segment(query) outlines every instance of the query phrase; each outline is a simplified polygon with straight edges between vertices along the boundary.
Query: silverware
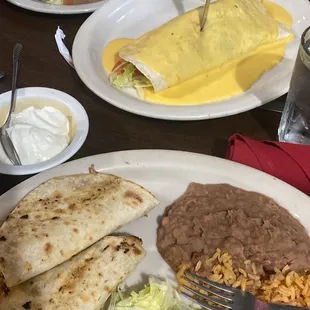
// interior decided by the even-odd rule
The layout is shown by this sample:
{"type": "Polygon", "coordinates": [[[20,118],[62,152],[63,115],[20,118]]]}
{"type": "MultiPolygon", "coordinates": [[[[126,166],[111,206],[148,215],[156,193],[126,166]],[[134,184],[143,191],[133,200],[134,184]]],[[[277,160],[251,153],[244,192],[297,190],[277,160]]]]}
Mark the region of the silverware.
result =
{"type": "Polygon", "coordinates": [[[4,77],[5,75],[6,74],[2,71],[0,71],[0,79],[4,77]]]}
{"type": "Polygon", "coordinates": [[[214,310],[228,309],[229,310],[306,310],[306,308],[284,305],[272,304],[268,304],[257,299],[255,296],[248,292],[246,292],[220,284],[215,283],[205,278],[203,278],[185,270],[183,278],[195,288],[190,287],[185,284],[181,286],[182,295],[194,302],[200,305],[203,309],[214,310]],[[217,297],[206,296],[206,294],[210,294],[217,297]],[[214,305],[211,305],[207,302],[210,302],[214,305]],[[196,298],[200,298],[200,301],[196,298]]]}
{"type": "Polygon", "coordinates": [[[211,0],[206,0],[206,2],[204,8],[203,14],[201,18],[200,27],[200,31],[203,31],[205,27],[207,20],[208,13],[209,9],[210,3],[211,0]]]}
{"type": "Polygon", "coordinates": [[[6,154],[11,161],[15,165],[21,165],[21,161],[9,136],[7,132],[7,129],[9,126],[11,118],[11,114],[15,111],[16,99],[16,89],[19,71],[21,55],[23,47],[20,43],[16,43],[14,47],[13,52],[13,69],[12,86],[11,99],[10,108],[6,119],[3,125],[0,129],[1,129],[0,141],[6,154]]]}

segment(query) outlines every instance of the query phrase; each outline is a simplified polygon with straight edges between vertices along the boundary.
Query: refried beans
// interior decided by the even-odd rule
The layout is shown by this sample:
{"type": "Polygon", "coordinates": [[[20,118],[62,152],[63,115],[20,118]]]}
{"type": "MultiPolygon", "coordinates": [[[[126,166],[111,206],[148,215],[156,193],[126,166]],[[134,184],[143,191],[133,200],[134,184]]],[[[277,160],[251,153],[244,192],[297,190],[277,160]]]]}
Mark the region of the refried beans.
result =
{"type": "MultiPolygon", "coordinates": [[[[299,221],[295,218],[285,209],[281,207],[273,200],[259,193],[246,191],[227,184],[205,184],[191,183],[185,193],[170,206],[166,215],[162,218],[157,237],[157,246],[160,253],[173,270],[177,272],[181,265],[186,264],[190,265],[193,271],[199,261],[203,262],[207,258],[213,255],[217,248],[232,255],[236,267],[242,267],[245,260],[250,260],[256,264],[257,274],[263,276],[273,272],[274,267],[281,268],[288,264],[293,271],[301,272],[310,269],[310,239],[306,231],[299,221]]],[[[209,276],[208,264],[202,264],[199,274],[203,276],[209,276]]]]}

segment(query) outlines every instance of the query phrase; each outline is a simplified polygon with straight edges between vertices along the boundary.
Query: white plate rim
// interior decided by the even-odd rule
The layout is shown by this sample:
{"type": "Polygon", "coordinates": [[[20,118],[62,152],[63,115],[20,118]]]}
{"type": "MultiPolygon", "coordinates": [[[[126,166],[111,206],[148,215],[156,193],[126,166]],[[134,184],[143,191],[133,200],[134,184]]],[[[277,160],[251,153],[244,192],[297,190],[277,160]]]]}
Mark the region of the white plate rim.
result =
{"type": "Polygon", "coordinates": [[[102,1],[110,1],[108,0],[102,0],[99,2],[77,5],[55,5],[44,3],[40,3],[39,1],[27,0],[6,0],[9,2],[15,5],[24,9],[42,13],[51,14],[78,14],[89,13],[93,12],[99,8],[103,5],[102,1]]]}
{"type": "MultiPolygon", "coordinates": [[[[92,47],[88,45],[87,35],[92,32],[95,24],[100,20],[101,16],[108,16],[106,10],[108,6],[103,6],[88,18],[79,29],[76,35],[73,45],[72,54],[75,67],[77,73],[85,85],[98,96],[113,105],[128,112],[147,117],[169,120],[180,120],[185,121],[196,120],[211,119],[233,115],[254,109],[287,93],[293,68],[293,63],[279,75],[275,76],[268,87],[264,86],[264,91],[259,91],[259,97],[255,94],[250,92],[238,95],[216,103],[201,105],[185,106],[168,106],[141,101],[135,98],[131,97],[116,89],[106,87],[103,82],[100,86],[96,80],[88,78],[95,75],[93,70],[86,67],[85,63],[89,60],[84,58],[89,56],[89,51],[92,47]],[[223,107],[219,106],[221,103],[223,107]]],[[[310,7],[310,3],[306,0],[299,0],[300,4],[306,5],[310,7]]]]}
{"type": "MultiPolygon", "coordinates": [[[[18,197],[14,195],[15,200],[21,199],[21,191],[22,187],[29,187],[33,189],[40,184],[50,178],[60,176],[67,175],[70,170],[72,174],[87,173],[91,165],[100,172],[112,173],[113,168],[128,168],[153,166],[156,167],[182,167],[192,167],[198,170],[203,167],[207,167],[209,169],[221,171],[225,174],[229,171],[238,172],[236,179],[243,175],[243,178],[249,178],[249,182],[254,181],[258,183],[257,187],[268,189],[274,185],[285,189],[284,195],[294,195],[302,201],[308,201],[310,204],[310,197],[305,194],[298,189],[283,181],[269,174],[245,165],[226,159],[201,153],[174,150],[160,149],[141,149],[137,150],[128,150],[111,152],[88,156],[63,163],[48,170],[39,173],[29,178],[18,184],[0,196],[0,206],[2,201],[10,196],[12,198],[11,193],[19,193],[18,197]]],[[[275,189],[269,189],[270,197],[274,196],[272,193],[275,189]]],[[[1,207],[0,212],[0,219],[2,211],[1,207]]],[[[310,222],[309,224],[309,233],[310,231],[310,222]]]]}

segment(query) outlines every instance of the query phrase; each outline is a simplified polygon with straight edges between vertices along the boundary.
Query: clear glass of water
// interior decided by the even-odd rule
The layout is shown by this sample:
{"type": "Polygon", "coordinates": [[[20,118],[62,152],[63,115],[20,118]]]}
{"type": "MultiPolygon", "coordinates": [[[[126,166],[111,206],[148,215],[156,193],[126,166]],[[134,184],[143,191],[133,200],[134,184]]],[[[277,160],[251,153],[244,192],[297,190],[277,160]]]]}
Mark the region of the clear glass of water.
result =
{"type": "Polygon", "coordinates": [[[287,97],[281,120],[278,131],[279,141],[300,144],[310,144],[310,26],[303,33],[294,69],[290,84],[290,88],[287,97]]]}

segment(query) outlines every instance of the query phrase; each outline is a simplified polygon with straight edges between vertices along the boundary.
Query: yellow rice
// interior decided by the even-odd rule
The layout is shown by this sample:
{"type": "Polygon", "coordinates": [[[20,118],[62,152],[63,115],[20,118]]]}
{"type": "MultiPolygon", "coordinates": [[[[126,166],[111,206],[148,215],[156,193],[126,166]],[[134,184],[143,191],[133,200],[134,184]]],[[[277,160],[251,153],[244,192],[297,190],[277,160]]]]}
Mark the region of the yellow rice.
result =
{"type": "MultiPolygon", "coordinates": [[[[306,273],[301,275],[294,271],[291,271],[288,265],[281,269],[277,268],[274,268],[274,273],[269,278],[264,279],[258,275],[255,264],[249,260],[244,261],[244,268],[234,268],[233,263],[232,256],[227,253],[222,254],[220,249],[217,249],[213,256],[205,260],[205,262],[198,262],[194,271],[199,273],[199,269],[202,268],[203,264],[207,264],[211,271],[209,279],[215,282],[228,285],[243,290],[247,290],[257,296],[260,300],[272,303],[282,303],[297,306],[310,308],[310,275],[306,273]]],[[[186,282],[182,277],[185,270],[189,268],[189,266],[183,265],[177,274],[177,278],[180,285],[186,282]]]]}

